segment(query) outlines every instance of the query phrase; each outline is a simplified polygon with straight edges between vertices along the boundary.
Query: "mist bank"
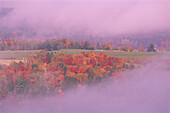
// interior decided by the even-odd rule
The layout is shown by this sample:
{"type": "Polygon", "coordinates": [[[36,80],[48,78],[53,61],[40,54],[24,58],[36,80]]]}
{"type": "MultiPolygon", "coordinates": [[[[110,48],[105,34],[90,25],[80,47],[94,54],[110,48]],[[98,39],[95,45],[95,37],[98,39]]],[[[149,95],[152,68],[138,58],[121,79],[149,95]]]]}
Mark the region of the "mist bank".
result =
{"type": "Polygon", "coordinates": [[[38,34],[55,34],[58,36],[65,37],[69,36],[72,37],[76,36],[83,37],[81,36],[96,37],[103,37],[112,36],[118,34],[130,33],[145,32],[165,30],[169,30],[170,26],[169,19],[169,1],[162,1],[158,0],[154,1],[136,1],[130,0],[120,1],[116,0],[104,1],[83,1],[85,0],[77,1],[72,0],[68,1],[26,1],[18,2],[9,0],[11,1],[0,1],[0,7],[7,8],[13,8],[13,11],[0,18],[1,23],[0,24],[1,27],[6,28],[22,30],[26,32],[34,31],[38,34]]]}
{"type": "Polygon", "coordinates": [[[65,95],[61,97],[55,97],[43,98],[36,100],[19,101],[17,105],[15,100],[12,101],[10,100],[0,103],[0,112],[7,113],[48,113],[46,112],[55,113],[57,112],[64,113],[104,113],[104,112],[111,113],[115,112],[120,113],[169,113],[169,84],[169,68],[170,64],[169,53],[165,56],[152,58],[153,62],[144,67],[137,70],[131,72],[127,72],[117,76],[117,80],[111,79],[91,88],[86,88],[76,89],[69,92],[65,93],[65,95]]]}

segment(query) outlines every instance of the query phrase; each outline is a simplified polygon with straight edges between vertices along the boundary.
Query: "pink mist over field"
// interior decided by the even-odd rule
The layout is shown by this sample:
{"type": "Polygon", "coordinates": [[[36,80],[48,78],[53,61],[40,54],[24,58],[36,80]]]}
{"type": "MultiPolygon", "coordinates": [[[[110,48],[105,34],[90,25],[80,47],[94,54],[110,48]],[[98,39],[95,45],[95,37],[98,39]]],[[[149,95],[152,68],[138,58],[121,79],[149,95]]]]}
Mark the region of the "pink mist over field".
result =
{"type": "MultiPolygon", "coordinates": [[[[108,1],[100,0],[94,0],[90,1],[86,0],[64,0],[64,2],[60,0],[39,0],[33,1],[24,0],[20,1],[10,0],[0,0],[0,8],[15,8],[10,13],[0,18],[0,28],[21,29],[25,31],[32,29],[37,33],[41,34],[48,33],[58,33],[57,35],[62,37],[66,36],[73,37],[77,34],[91,35],[95,37],[102,37],[113,36],[119,34],[145,32],[166,30],[170,30],[170,4],[169,0],[106,0],[108,1]]],[[[66,92],[63,96],[45,97],[37,99],[25,99],[21,100],[13,99],[7,99],[3,101],[0,101],[0,113],[170,113],[169,94],[169,75],[170,56],[165,56],[163,57],[159,57],[153,58],[152,64],[149,64],[142,68],[132,71],[128,71],[120,75],[117,75],[117,80],[112,79],[103,81],[103,82],[92,87],[84,87],[66,92]]]]}
{"type": "Polygon", "coordinates": [[[116,81],[112,79],[104,81],[96,86],[89,88],[81,88],[69,91],[64,96],[60,97],[46,97],[39,99],[29,99],[18,101],[8,99],[0,103],[0,113],[169,113],[169,65],[170,61],[169,56],[165,57],[161,57],[153,58],[152,64],[149,64],[142,68],[129,72],[124,73],[120,75],[117,75],[118,79],[116,81]]]}

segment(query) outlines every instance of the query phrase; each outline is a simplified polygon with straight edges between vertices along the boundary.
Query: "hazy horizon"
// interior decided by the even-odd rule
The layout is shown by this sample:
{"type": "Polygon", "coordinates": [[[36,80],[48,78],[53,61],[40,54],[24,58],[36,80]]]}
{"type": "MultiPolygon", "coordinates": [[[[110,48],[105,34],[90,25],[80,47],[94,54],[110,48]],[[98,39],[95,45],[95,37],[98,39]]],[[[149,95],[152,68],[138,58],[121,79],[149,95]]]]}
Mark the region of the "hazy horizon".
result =
{"type": "Polygon", "coordinates": [[[0,0],[0,8],[14,8],[14,10],[5,16],[0,18],[1,23],[0,24],[1,27],[15,28],[27,27],[34,30],[39,33],[50,33],[56,32],[60,35],[73,36],[77,34],[91,35],[95,37],[113,36],[113,35],[129,33],[147,32],[158,31],[169,30],[170,26],[170,7],[169,9],[170,2],[167,0],[143,0],[145,1],[137,0],[110,0],[106,1],[98,0],[89,1],[83,0],[63,0],[65,1],[57,0],[49,0],[51,1],[41,0],[32,1],[24,0],[20,1],[10,0],[0,0]]]}

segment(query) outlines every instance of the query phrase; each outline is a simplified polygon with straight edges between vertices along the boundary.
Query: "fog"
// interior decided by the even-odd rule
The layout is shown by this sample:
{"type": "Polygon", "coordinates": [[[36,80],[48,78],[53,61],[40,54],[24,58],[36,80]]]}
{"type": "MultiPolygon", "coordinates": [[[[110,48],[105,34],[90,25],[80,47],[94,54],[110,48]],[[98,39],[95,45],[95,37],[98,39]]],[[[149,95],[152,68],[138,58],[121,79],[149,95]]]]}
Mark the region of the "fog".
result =
{"type": "MultiPolygon", "coordinates": [[[[73,36],[77,34],[92,35],[90,36],[99,37],[112,36],[118,34],[131,33],[144,32],[168,30],[170,29],[170,0],[94,0],[90,1],[84,0],[38,0],[34,1],[22,0],[18,1],[12,0],[0,0],[0,8],[14,8],[13,10],[0,18],[0,28],[21,29],[29,32],[29,28],[39,33],[52,33],[57,32],[59,36],[73,36]]],[[[64,96],[45,97],[37,99],[26,99],[20,100],[14,99],[7,99],[4,101],[0,101],[0,113],[169,113],[170,109],[169,98],[169,77],[170,61],[169,56],[158,57],[152,58],[152,62],[144,67],[132,71],[128,71],[100,83],[95,86],[78,88],[65,93],[64,96]]]]}
{"type": "Polygon", "coordinates": [[[170,109],[169,100],[169,71],[170,61],[169,56],[163,57],[152,58],[152,62],[144,67],[133,71],[126,72],[116,76],[118,80],[111,79],[104,81],[96,86],[76,89],[70,91],[66,93],[61,97],[46,97],[39,99],[26,100],[18,101],[14,100],[2,101],[0,104],[0,113],[169,113],[170,109]]]}
{"type": "Polygon", "coordinates": [[[5,17],[0,18],[0,26],[11,28],[20,28],[27,27],[34,30],[39,33],[52,33],[57,32],[59,36],[73,36],[77,34],[81,34],[94,36],[98,37],[107,36],[112,36],[116,34],[131,33],[142,32],[159,31],[166,30],[170,28],[170,0],[105,0],[107,1],[101,0],[94,0],[90,1],[86,0],[43,0],[34,0],[36,1],[28,0],[22,0],[18,1],[12,0],[0,0],[0,8],[14,8],[12,12],[8,13],[5,17]]]}

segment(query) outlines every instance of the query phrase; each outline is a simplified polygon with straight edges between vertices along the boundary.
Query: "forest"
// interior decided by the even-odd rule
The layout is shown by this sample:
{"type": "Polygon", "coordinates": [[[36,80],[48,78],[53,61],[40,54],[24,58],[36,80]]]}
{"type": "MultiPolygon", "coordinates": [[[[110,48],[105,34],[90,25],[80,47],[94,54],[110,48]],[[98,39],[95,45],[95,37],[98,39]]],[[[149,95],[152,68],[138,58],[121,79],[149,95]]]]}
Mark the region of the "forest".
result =
{"type": "Polygon", "coordinates": [[[61,95],[69,89],[83,86],[83,84],[89,85],[100,82],[101,80],[109,77],[114,76],[119,73],[128,69],[134,69],[134,66],[126,63],[123,59],[112,56],[112,57],[106,54],[102,53],[97,54],[92,51],[87,53],[83,52],[72,55],[68,55],[63,53],[59,54],[55,54],[54,52],[40,51],[33,55],[32,55],[25,59],[25,62],[19,61],[21,62],[11,62],[10,65],[0,65],[0,99],[4,99],[6,97],[11,95],[30,96],[30,97],[35,96],[54,95],[58,94],[61,95]]]}
{"type": "MultiPolygon", "coordinates": [[[[169,51],[169,43],[168,41],[166,46],[162,47],[163,46],[158,47],[157,44],[155,47],[154,44],[150,43],[146,48],[144,48],[141,43],[137,49],[136,49],[131,46],[120,46],[116,48],[111,42],[102,44],[98,42],[96,44],[88,41],[79,41],[75,40],[61,39],[55,39],[37,40],[15,40],[13,39],[3,40],[1,38],[0,43],[0,49],[1,51],[12,50],[12,51],[19,50],[48,50],[48,51],[64,49],[77,49],[94,50],[116,50],[128,52],[132,52],[135,50],[141,52],[147,51],[150,52],[152,52],[147,50],[151,44],[152,44],[153,47],[151,48],[156,49],[159,51],[169,51]]],[[[153,52],[156,52],[156,50],[153,50],[153,52]]]]}

